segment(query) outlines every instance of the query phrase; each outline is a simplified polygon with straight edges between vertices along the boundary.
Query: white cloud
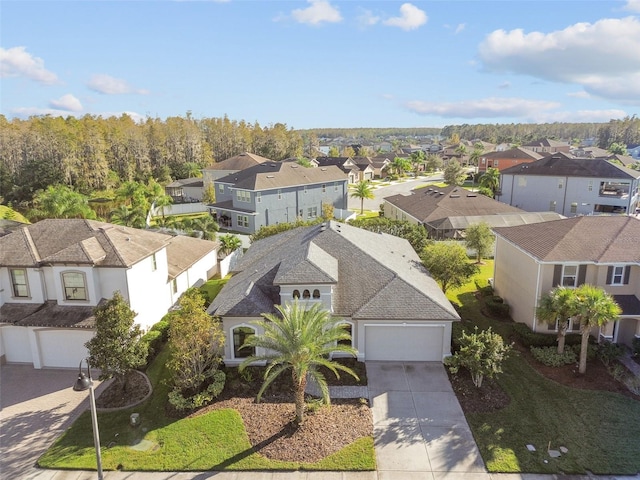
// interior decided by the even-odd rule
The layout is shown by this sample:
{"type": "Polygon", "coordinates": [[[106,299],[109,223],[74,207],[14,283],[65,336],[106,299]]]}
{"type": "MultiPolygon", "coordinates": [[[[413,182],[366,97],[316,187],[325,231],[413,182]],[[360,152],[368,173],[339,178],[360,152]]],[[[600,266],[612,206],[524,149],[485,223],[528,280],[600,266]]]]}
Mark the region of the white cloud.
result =
{"type": "Polygon", "coordinates": [[[427,23],[428,18],[425,12],[417,7],[410,3],[403,3],[400,8],[400,17],[392,17],[384,21],[383,23],[388,26],[398,27],[406,31],[414,30],[427,23]]]}
{"type": "Polygon", "coordinates": [[[631,104],[640,104],[640,20],[634,16],[621,19],[603,19],[593,23],[579,23],[569,26],[563,30],[547,33],[537,32],[526,33],[521,29],[509,31],[499,30],[490,33],[479,46],[479,55],[485,70],[496,72],[509,72],[528,75],[542,80],[580,85],[590,94],[631,104]]]}
{"type": "Polygon", "coordinates": [[[329,1],[325,0],[308,0],[309,7],[302,9],[296,9],[291,12],[291,15],[294,20],[300,23],[315,25],[325,22],[332,23],[336,23],[342,21],[342,17],[339,10],[335,7],[331,5],[329,1]]]}
{"type": "Polygon", "coordinates": [[[58,79],[56,74],[47,70],[44,66],[44,62],[41,58],[35,57],[26,51],[26,47],[20,46],[7,49],[0,47],[0,78],[15,77],[26,77],[42,84],[49,85],[57,83],[58,79]]]}
{"type": "Polygon", "coordinates": [[[360,9],[361,13],[357,16],[357,20],[358,24],[362,27],[369,27],[375,25],[380,22],[380,17],[375,15],[369,10],[364,9],[360,9]]]}
{"type": "Polygon", "coordinates": [[[66,94],[58,99],[54,99],[49,102],[50,108],[73,112],[79,112],[83,110],[83,107],[80,101],[76,97],[71,94],[66,94]]]}
{"type": "Polygon", "coordinates": [[[591,98],[591,95],[588,93],[584,91],[578,91],[574,92],[571,92],[567,93],[567,96],[575,98],[583,98],[581,99],[587,98],[591,98]]]}
{"type": "Polygon", "coordinates": [[[111,95],[122,94],[132,94],[130,93],[145,95],[149,93],[147,90],[141,89],[135,89],[124,80],[120,79],[104,74],[97,74],[92,76],[87,85],[90,89],[99,93],[111,95]]]}
{"type": "Polygon", "coordinates": [[[626,10],[628,10],[634,12],[640,12],[640,0],[627,0],[627,2],[624,8],[626,10]]]}
{"type": "Polygon", "coordinates": [[[509,117],[523,118],[530,116],[535,112],[554,109],[561,105],[556,102],[524,99],[518,98],[491,97],[489,98],[456,102],[436,102],[414,101],[406,102],[405,107],[412,112],[423,115],[432,115],[444,117],[463,118],[486,118],[509,117]]]}
{"type": "Polygon", "coordinates": [[[458,24],[456,28],[454,33],[457,34],[461,32],[466,28],[466,24],[464,23],[460,23],[462,24],[458,24]]]}

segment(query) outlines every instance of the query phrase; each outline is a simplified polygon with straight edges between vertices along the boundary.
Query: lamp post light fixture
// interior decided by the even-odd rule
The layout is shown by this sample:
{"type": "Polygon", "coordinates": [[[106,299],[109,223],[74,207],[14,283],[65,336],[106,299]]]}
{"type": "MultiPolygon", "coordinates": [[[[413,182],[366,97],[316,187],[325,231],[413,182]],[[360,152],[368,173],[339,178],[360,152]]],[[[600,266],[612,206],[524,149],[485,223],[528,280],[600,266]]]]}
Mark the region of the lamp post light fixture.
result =
{"type": "Polygon", "coordinates": [[[82,360],[80,361],[79,368],[78,377],[73,387],[73,391],[82,391],[89,390],[90,398],[90,404],[93,434],[96,453],[98,480],[103,480],[102,464],[98,426],[95,399],[95,395],[93,385],[93,381],[91,376],[89,360],[85,359],[87,366],[87,375],[82,370],[82,360]]]}

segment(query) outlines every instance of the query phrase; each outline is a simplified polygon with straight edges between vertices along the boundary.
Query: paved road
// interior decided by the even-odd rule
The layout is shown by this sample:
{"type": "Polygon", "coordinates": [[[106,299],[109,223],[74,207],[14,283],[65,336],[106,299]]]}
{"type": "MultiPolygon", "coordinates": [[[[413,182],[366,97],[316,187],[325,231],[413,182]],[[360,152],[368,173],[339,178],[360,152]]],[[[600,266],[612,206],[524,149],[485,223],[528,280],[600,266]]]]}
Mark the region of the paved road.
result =
{"type": "MultiPolygon", "coordinates": [[[[443,180],[441,174],[437,174],[429,177],[420,177],[416,179],[407,180],[402,182],[397,182],[387,186],[383,186],[375,188],[374,193],[375,198],[372,200],[364,199],[364,210],[373,210],[378,211],[385,197],[400,194],[409,194],[413,189],[424,184],[443,180]]],[[[360,199],[349,196],[348,203],[348,208],[351,210],[360,210],[360,199]]]]}

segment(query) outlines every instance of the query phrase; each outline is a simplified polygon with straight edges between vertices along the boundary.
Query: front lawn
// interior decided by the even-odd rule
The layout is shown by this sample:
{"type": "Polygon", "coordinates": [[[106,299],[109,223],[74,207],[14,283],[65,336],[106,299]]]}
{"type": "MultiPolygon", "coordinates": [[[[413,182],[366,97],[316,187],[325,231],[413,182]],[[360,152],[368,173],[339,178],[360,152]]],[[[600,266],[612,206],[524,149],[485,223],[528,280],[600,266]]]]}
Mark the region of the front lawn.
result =
{"type": "MultiPolygon", "coordinates": [[[[334,454],[314,463],[290,462],[271,460],[255,452],[251,445],[240,415],[236,410],[228,408],[209,411],[201,415],[178,419],[168,417],[165,410],[168,388],[164,382],[168,374],[165,364],[168,358],[168,352],[165,348],[156,358],[147,372],[154,387],[154,394],[145,404],[128,410],[110,413],[99,413],[98,418],[102,449],[103,468],[107,470],[144,471],[255,470],[375,470],[375,458],[372,437],[363,437],[334,454]],[[141,425],[134,428],[129,425],[130,413],[140,413],[141,425]]],[[[96,464],[91,423],[89,412],[84,412],[72,426],[38,461],[39,466],[46,468],[65,469],[95,469],[96,464]]]]}
{"type": "MultiPolygon", "coordinates": [[[[640,469],[640,437],[638,430],[640,423],[640,399],[635,400],[616,393],[570,388],[545,378],[529,365],[524,356],[514,352],[504,366],[504,373],[498,377],[497,383],[510,398],[508,407],[489,413],[465,413],[486,465],[490,472],[572,473],[584,474],[588,471],[598,474],[636,474],[640,469]],[[569,450],[559,458],[551,458],[547,452],[549,445],[552,450],[557,450],[562,446],[569,450]],[[528,443],[537,448],[534,453],[527,449],[528,443]]],[[[494,320],[482,314],[476,294],[475,280],[481,285],[486,284],[493,271],[493,262],[487,260],[478,276],[462,288],[447,292],[448,299],[461,305],[459,310],[465,325],[486,328],[491,327],[509,341],[512,333],[512,322],[494,320]]]]}

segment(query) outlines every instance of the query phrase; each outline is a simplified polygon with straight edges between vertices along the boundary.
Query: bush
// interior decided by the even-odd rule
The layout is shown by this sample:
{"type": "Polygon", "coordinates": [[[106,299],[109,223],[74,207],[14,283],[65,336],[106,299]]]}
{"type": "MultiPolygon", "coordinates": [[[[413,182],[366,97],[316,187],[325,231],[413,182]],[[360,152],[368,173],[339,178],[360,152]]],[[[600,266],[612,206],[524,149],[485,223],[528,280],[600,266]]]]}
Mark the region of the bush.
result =
{"type": "Polygon", "coordinates": [[[486,297],[485,304],[489,313],[493,316],[500,318],[508,318],[509,316],[510,308],[508,304],[504,303],[504,300],[498,296],[495,295],[486,297]]]}
{"type": "Polygon", "coordinates": [[[144,346],[147,352],[146,365],[149,365],[152,359],[156,356],[163,344],[162,337],[162,333],[156,330],[151,330],[141,337],[140,341],[144,346]]]}
{"type": "Polygon", "coordinates": [[[162,342],[166,342],[168,340],[169,332],[169,321],[165,319],[167,317],[165,316],[162,320],[153,325],[150,330],[153,331],[157,331],[161,333],[162,338],[162,342]]]}
{"type": "Polygon", "coordinates": [[[179,388],[175,387],[168,395],[169,403],[177,410],[181,412],[188,412],[207,405],[211,403],[222,391],[224,387],[226,378],[225,373],[220,370],[217,370],[212,374],[209,385],[203,390],[187,396],[179,388]]]}
{"type": "MultiPolygon", "coordinates": [[[[588,344],[587,353],[587,360],[592,360],[596,358],[598,347],[596,344],[592,343],[591,339],[590,338],[590,343],[588,344]]],[[[576,344],[574,345],[570,345],[570,346],[579,357],[580,354],[581,346],[580,344],[576,344]]]]}
{"type": "MultiPolygon", "coordinates": [[[[534,333],[525,323],[515,323],[513,326],[513,330],[521,344],[527,347],[545,347],[557,345],[557,335],[551,330],[549,334],[545,333],[534,333]]],[[[578,345],[578,352],[581,341],[581,335],[573,333],[565,335],[565,346],[571,346],[578,345]]]]}
{"type": "Polygon", "coordinates": [[[553,367],[559,367],[568,364],[577,363],[577,356],[573,349],[569,348],[565,350],[563,354],[558,354],[556,347],[531,347],[530,349],[534,358],[545,365],[553,367]]]}
{"type": "Polygon", "coordinates": [[[482,285],[478,280],[475,280],[475,285],[477,289],[478,292],[480,293],[481,297],[485,297],[492,296],[494,293],[493,287],[487,282],[488,281],[482,282],[486,285],[482,285]]]}
{"type": "Polygon", "coordinates": [[[611,363],[618,359],[624,352],[624,348],[620,345],[614,343],[608,342],[604,342],[596,347],[596,354],[599,359],[607,366],[611,363]]]}

